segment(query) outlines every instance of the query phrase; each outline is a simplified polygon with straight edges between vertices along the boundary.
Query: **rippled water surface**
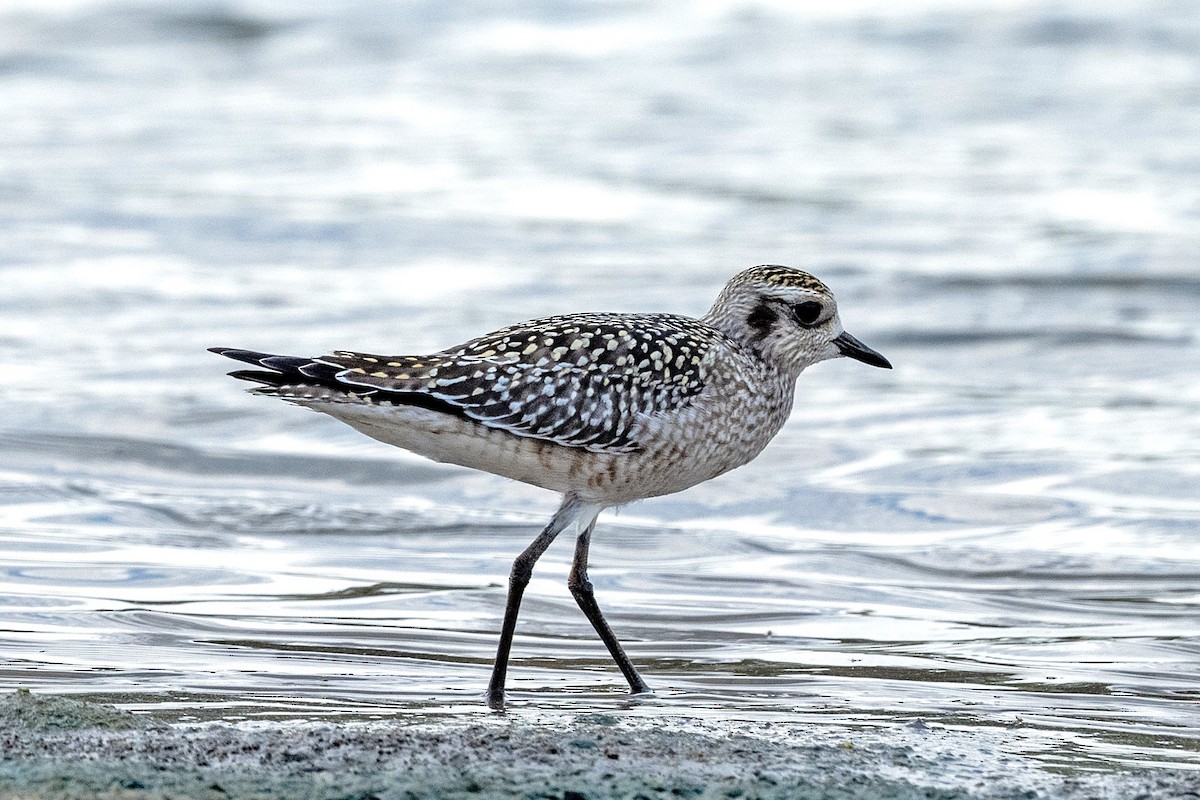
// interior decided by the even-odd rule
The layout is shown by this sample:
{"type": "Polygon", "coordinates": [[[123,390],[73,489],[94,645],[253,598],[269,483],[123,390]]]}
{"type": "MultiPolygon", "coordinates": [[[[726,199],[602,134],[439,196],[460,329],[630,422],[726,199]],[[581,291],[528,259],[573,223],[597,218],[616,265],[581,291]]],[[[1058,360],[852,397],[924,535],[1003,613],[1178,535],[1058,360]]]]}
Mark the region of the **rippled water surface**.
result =
{"type": "Polygon", "coordinates": [[[571,547],[562,541],[541,560],[522,612],[511,675],[511,707],[880,726],[910,721],[1009,729],[1024,751],[1055,765],[1200,764],[1200,20],[1190,2],[1058,5],[925,3],[905,13],[867,3],[837,14],[789,11],[786,4],[325,3],[198,2],[129,5],[85,2],[10,7],[0,14],[0,334],[5,376],[0,385],[0,686],[86,694],[188,719],[480,713],[510,564],[555,508],[549,493],[422,460],[369,441],[328,418],[242,393],[208,345],[313,355],[331,348],[423,353],[524,318],[571,310],[667,310],[700,315],[736,269],[765,261],[811,268],[836,290],[847,329],[894,361],[891,373],[841,359],[804,373],[790,424],[754,464],[697,488],[602,516],[591,567],[601,604],[656,694],[634,701],[564,586],[571,547]]]}

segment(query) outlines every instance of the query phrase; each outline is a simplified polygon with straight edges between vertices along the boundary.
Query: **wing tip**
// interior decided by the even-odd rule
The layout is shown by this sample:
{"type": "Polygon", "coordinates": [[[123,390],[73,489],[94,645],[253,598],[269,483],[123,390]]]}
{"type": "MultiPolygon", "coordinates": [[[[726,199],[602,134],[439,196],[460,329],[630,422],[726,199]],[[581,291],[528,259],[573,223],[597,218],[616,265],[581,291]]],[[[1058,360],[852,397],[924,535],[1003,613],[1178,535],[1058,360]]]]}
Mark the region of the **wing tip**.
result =
{"type": "Polygon", "coordinates": [[[266,359],[276,357],[271,354],[237,348],[221,347],[209,347],[208,351],[240,362],[247,363],[257,366],[264,366],[263,361],[266,359]]]}

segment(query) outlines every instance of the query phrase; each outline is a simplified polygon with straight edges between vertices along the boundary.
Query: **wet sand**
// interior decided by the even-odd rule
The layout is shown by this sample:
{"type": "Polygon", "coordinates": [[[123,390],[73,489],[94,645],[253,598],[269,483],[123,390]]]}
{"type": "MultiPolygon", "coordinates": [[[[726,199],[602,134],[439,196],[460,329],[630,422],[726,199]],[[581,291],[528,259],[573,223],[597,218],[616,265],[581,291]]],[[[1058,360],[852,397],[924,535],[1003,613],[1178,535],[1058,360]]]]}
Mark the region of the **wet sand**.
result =
{"type": "Polygon", "coordinates": [[[590,713],[542,718],[507,716],[337,723],[287,722],[168,724],[95,702],[18,692],[0,702],[0,798],[79,798],[166,799],[260,798],[378,800],[429,798],[791,798],[883,799],[1018,798],[1200,798],[1200,771],[1168,769],[1121,771],[1048,770],[1042,763],[1006,751],[1006,736],[996,731],[963,731],[917,722],[896,728],[858,729],[779,724],[725,724],[677,719],[657,720],[590,713]]]}

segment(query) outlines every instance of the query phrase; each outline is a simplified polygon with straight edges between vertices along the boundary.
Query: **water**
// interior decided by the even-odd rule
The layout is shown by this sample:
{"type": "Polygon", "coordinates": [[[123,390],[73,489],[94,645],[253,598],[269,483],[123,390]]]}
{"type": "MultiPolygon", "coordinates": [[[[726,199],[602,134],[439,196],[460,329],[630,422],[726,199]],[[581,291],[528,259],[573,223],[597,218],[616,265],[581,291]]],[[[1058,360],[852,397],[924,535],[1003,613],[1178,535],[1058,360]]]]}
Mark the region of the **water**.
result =
{"type": "Polygon", "coordinates": [[[1200,270],[1200,22],[1189,2],[1055,5],[922,3],[905,11],[865,2],[832,14],[767,3],[507,4],[235,3],[10,5],[0,16],[0,340],[5,354],[0,427],[0,688],[83,694],[177,719],[479,715],[511,563],[556,505],[546,492],[424,461],[371,442],[327,418],[243,394],[205,347],[222,345],[310,355],[334,347],[422,353],[523,318],[571,310],[702,312],[734,270],[765,261],[810,268],[835,288],[847,329],[894,361],[891,373],[840,360],[805,373],[791,423],[756,463],[704,486],[602,516],[591,558],[599,600],[656,694],[634,701],[564,587],[570,547],[560,542],[540,562],[522,612],[510,681],[514,713],[599,709],[621,714],[882,727],[913,721],[1010,732],[1017,750],[1054,766],[1200,765],[1200,270]]]}

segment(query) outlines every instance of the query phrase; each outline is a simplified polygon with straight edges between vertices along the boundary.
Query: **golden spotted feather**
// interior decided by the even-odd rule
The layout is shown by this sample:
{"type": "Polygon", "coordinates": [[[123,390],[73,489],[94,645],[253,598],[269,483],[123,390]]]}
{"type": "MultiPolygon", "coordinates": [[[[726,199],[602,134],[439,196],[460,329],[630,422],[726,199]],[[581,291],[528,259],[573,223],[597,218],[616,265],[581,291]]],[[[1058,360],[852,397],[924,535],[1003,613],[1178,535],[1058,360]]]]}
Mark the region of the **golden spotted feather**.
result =
{"type": "Polygon", "coordinates": [[[511,326],[440,352],[423,356],[378,356],[342,351],[315,359],[313,364],[336,368],[335,381],[368,402],[405,402],[404,397],[415,395],[437,399],[482,425],[519,435],[599,452],[630,452],[638,450],[637,422],[644,415],[669,413],[685,407],[704,388],[707,372],[704,358],[712,343],[725,335],[696,319],[666,314],[620,314],[598,313],[556,316],[511,326]]]}

